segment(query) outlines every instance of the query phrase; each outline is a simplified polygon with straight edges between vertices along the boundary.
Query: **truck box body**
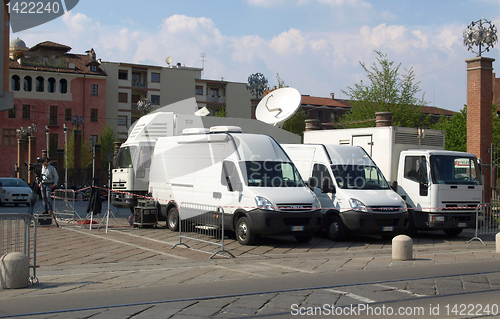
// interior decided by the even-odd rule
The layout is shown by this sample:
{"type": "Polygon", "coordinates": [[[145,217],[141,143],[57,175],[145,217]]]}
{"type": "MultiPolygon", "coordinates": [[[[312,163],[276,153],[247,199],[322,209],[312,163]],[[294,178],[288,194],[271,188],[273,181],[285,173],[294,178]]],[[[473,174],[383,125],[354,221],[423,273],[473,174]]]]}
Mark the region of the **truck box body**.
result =
{"type": "Polygon", "coordinates": [[[407,203],[410,215],[410,228],[415,227],[419,229],[442,229],[449,234],[457,234],[464,228],[475,227],[475,209],[482,200],[483,187],[477,159],[473,154],[461,152],[444,151],[445,136],[443,131],[436,130],[395,127],[379,127],[314,131],[304,132],[304,143],[326,143],[352,145],[363,147],[392,185],[397,185],[397,192],[407,203]],[[441,172],[445,173],[448,178],[439,178],[441,172]]]}
{"type": "Polygon", "coordinates": [[[149,192],[158,200],[163,214],[169,214],[174,205],[185,203],[220,206],[224,209],[225,223],[227,228],[238,231],[239,220],[243,217],[248,219],[250,231],[254,234],[269,235],[294,235],[298,237],[312,237],[312,233],[320,227],[321,219],[321,212],[318,199],[304,183],[289,158],[277,142],[267,135],[256,134],[228,133],[197,134],[159,138],[156,144],[152,160],[149,183],[149,192]]]}
{"type": "Polygon", "coordinates": [[[406,231],[408,224],[408,215],[405,204],[401,197],[392,190],[382,174],[375,164],[362,148],[353,146],[325,144],[281,144],[294,163],[304,179],[315,178],[317,185],[321,185],[325,177],[335,185],[335,191],[326,192],[318,187],[313,188],[321,203],[323,216],[323,227],[327,232],[329,237],[334,240],[344,240],[344,229],[350,233],[389,236],[406,231]],[[341,218],[336,225],[331,226],[337,217],[341,218]],[[353,208],[352,203],[357,204],[353,208]]]}

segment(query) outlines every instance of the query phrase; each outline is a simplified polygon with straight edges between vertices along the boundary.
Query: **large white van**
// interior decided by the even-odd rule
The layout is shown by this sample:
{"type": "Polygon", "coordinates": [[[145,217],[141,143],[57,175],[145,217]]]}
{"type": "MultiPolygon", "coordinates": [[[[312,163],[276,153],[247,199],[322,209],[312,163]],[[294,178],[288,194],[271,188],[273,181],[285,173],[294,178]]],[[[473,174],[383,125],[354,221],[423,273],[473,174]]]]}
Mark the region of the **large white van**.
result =
{"type": "Polygon", "coordinates": [[[361,147],[342,145],[312,144],[281,144],[294,163],[304,179],[309,179],[309,186],[313,188],[322,205],[323,219],[322,227],[327,233],[329,238],[336,241],[344,240],[349,233],[372,235],[381,235],[386,238],[403,232],[408,228],[408,215],[405,203],[399,195],[392,190],[377,166],[361,147]]]}
{"type": "Polygon", "coordinates": [[[178,205],[189,203],[223,207],[225,227],[235,231],[237,240],[242,244],[250,244],[257,235],[294,235],[299,242],[308,242],[321,225],[321,210],[318,198],[304,183],[294,165],[278,143],[271,136],[256,134],[244,134],[239,127],[214,127],[209,130],[203,129],[189,129],[184,136],[159,137],[154,151],[150,170],[149,191],[160,203],[160,214],[165,215],[169,229],[176,230],[179,223],[178,205]]]}

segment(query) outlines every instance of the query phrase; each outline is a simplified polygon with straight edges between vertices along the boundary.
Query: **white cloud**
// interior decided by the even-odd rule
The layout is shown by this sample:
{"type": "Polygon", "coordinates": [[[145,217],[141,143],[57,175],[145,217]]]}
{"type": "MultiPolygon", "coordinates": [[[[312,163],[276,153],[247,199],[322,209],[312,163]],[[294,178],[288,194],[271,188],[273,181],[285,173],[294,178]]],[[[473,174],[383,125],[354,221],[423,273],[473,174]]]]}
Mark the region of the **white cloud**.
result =
{"type": "Polygon", "coordinates": [[[273,38],[269,44],[272,51],[279,55],[294,54],[298,54],[300,55],[308,44],[306,38],[300,30],[294,29],[290,29],[289,31],[281,33],[281,34],[273,38]]]}
{"type": "Polygon", "coordinates": [[[63,23],[68,27],[71,32],[79,32],[77,33],[87,32],[90,30],[95,30],[99,27],[99,23],[96,23],[89,18],[85,14],[79,13],[73,14],[71,11],[66,13],[62,16],[63,23]]]}

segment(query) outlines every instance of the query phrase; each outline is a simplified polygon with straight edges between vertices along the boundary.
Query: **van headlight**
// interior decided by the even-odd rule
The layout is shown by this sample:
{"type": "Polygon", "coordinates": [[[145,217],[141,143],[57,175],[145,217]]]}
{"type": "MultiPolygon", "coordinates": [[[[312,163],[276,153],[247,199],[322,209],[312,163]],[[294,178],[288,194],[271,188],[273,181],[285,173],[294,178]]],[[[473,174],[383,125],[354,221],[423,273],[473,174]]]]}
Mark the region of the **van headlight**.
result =
{"type": "Polygon", "coordinates": [[[314,200],[313,201],[312,210],[317,210],[321,209],[321,204],[319,200],[315,194],[313,193],[314,200]]]}
{"type": "Polygon", "coordinates": [[[352,198],[348,200],[353,211],[362,212],[368,212],[367,208],[366,207],[361,201],[357,199],[352,198]]]}
{"type": "Polygon", "coordinates": [[[268,210],[275,210],[275,208],[271,202],[267,199],[263,197],[259,196],[256,196],[255,198],[256,206],[261,209],[268,210]]]}

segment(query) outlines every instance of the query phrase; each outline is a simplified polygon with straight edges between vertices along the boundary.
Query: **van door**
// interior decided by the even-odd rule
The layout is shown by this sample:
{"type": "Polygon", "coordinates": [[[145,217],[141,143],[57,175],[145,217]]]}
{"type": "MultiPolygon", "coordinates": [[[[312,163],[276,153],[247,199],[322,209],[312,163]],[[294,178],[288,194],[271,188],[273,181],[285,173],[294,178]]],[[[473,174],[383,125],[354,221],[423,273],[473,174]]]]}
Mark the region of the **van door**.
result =
{"type": "Polygon", "coordinates": [[[334,194],[330,193],[322,193],[321,189],[320,189],[324,179],[327,178],[330,180],[331,186],[333,183],[333,179],[326,165],[318,163],[313,165],[312,173],[312,177],[316,179],[318,187],[314,187],[314,192],[320,201],[322,209],[327,210],[333,208],[333,200],[334,194]]]}

